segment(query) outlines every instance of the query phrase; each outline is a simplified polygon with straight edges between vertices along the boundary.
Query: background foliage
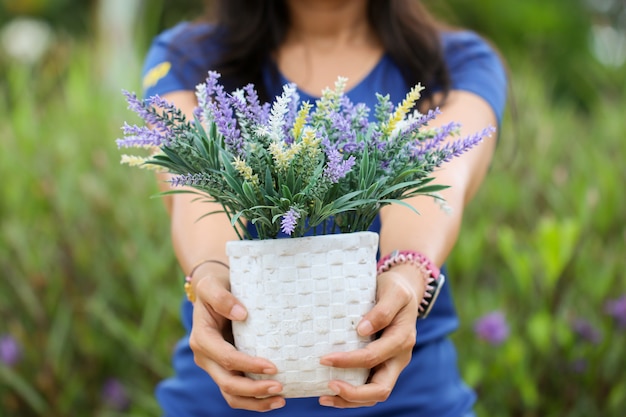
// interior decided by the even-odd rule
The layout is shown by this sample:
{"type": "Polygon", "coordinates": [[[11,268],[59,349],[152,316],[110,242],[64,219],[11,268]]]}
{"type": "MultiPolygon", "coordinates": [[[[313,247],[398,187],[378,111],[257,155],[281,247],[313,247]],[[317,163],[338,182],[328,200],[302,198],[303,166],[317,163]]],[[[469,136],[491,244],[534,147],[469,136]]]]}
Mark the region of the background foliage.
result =
{"type": "MultiPolygon", "coordinates": [[[[170,373],[169,356],[182,331],[177,323],[182,281],[169,244],[167,216],[159,199],[150,199],[157,187],[150,175],[118,165],[119,153],[114,144],[123,121],[132,118],[119,90],[137,90],[141,60],[152,34],[197,11],[199,1],[124,1],[88,2],[76,0],[0,0],[0,34],[18,18],[35,18],[48,25],[46,53],[33,59],[11,56],[4,41],[0,56],[0,253],[0,415],[5,416],[132,416],[159,415],[152,394],[155,383],[170,373]],[[122,21],[136,22],[133,30],[115,30],[122,21]],[[106,20],[107,12],[118,19],[106,20]]],[[[462,325],[454,336],[464,377],[479,393],[478,415],[539,416],[623,416],[626,405],[623,353],[626,349],[625,323],[626,217],[624,146],[625,72],[624,63],[626,14],[623,2],[568,0],[509,2],[490,0],[428,0],[428,4],[449,21],[484,33],[496,44],[509,64],[512,83],[511,101],[491,173],[467,213],[461,237],[449,263],[462,325]],[[474,323],[493,311],[501,313],[507,337],[495,340],[475,332],[474,323]]]]}

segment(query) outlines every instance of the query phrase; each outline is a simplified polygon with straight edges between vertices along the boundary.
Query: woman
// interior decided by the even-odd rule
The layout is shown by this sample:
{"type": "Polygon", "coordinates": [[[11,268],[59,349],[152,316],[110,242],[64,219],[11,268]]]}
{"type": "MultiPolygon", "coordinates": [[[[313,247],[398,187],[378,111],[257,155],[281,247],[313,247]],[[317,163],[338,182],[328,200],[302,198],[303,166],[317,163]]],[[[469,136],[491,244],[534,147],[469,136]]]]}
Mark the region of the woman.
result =
{"type": "MultiPolygon", "coordinates": [[[[190,115],[196,105],[194,89],[210,69],[219,71],[228,91],[253,82],[265,100],[280,94],[283,82],[296,82],[301,98],[312,102],[323,88],[333,85],[338,76],[348,77],[347,96],[354,102],[364,102],[373,109],[375,93],[389,94],[392,102],[400,102],[410,87],[420,82],[426,87],[420,110],[440,106],[442,112],[435,124],[459,121],[467,134],[501,122],[506,92],[504,69],[493,50],[472,32],[448,31],[432,19],[417,0],[225,0],[212,2],[217,6],[217,23],[183,23],[156,38],[147,58],[144,82],[146,95],[160,94],[190,115]]],[[[174,359],[176,375],[160,384],[156,394],[167,416],[248,416],[253,411],[275,410],[277,416],[411,416],[454,417],[471,416],[475,395],[460,379],[456,366],[456,353],[447,336],[458,326],[449,288],[445,285],[429,317],[417,322],[418,308],[424,293],[422,270],[403,262],[378,275],[377,304],[359,323],[357,330],[361,335],[381,335],[365,349],[347,353],[333,353],[320,360],[326,366],[372,368],[368,383],[357,388],[339,380],[328,383],[335,396],[286,400],[280,396],[281,384],[271,380],[254,381],[243,376],[243,372],[274,374],[277,368],[265,358],[251,357],[237,351],[228,340],[229,321],[246,319],[246,309],[229,293],[225,241],[238,239],[226,217],[218,214],[196,220],[213,208],[193,201],[193,196],[174,194],[167,201],[176,255],[184,272],[191,275],[196,303],[183,302],[182,314],[188,335],[178,344],[174,359]]],[[[371,229],[380,233],[380,255],[386,255],[397,249],[415,251],[442,266],[457,239],[464,207],[477,190],[489,166],[496,140],[491,137],[469,152],[447,164],[436,173],[436,182],[452,186],[442,193],[452,211],[444,211],[433,199],[421,197],[409,201],[422,215],[395,204],[384,208],[371,229]]]]}

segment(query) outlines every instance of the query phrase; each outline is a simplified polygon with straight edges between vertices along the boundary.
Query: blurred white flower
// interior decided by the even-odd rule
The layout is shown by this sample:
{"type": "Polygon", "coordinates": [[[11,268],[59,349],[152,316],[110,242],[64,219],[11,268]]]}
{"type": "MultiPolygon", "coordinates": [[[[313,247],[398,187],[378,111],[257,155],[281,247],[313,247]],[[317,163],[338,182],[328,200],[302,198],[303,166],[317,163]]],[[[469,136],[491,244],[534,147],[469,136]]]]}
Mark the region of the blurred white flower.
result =
{"type": "Polygon", "coordinates": [[[603,25],[593,25],[591,33],[591,44],[592,50],[595,56],[603,65],[618,68],[626,63],[626,31],[623,29],[617,29],[611,26],[603,25]]]}
{"type": "Polygon", "coordinates": [[[15,18],[7,23],[0,31],[0,44],[6,55],[10,58],[23,63],[32,64],[40,60],[49,48],[52,42],[53,36],[53,31],[49,24],[43,21],[30,18],[15,18]]]}

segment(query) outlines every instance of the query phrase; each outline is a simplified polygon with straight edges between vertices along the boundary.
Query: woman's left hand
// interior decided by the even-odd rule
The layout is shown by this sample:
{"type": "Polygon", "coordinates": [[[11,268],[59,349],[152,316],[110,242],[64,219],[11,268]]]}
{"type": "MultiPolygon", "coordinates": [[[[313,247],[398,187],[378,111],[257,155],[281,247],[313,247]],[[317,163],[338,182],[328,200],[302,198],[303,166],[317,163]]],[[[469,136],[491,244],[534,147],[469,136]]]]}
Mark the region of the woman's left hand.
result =
{"type": "Polygon", "coordinates": [[[356,329],[361,336],[370,336],[382,330],[381,336],[364,348],[349,352],[337,352],[324,356],[321,360],[321,364],[341,368],[363,368],[372,369],[368,383],[356,387],[343,381],[333,380],[328,385],[337,396],[323,396],[319,398],[320,405],[342,408],[372,406],[379,402],[387,400],[402,370],[409,364],[416,339],[416,322],[418,314],[418,307],[424,293],[424,283],[419,269],[413,265],[406,264],[394,266],[391,270],[379,275],[377,281],[377,302],[373,309],[365,315],[356,329]]]}

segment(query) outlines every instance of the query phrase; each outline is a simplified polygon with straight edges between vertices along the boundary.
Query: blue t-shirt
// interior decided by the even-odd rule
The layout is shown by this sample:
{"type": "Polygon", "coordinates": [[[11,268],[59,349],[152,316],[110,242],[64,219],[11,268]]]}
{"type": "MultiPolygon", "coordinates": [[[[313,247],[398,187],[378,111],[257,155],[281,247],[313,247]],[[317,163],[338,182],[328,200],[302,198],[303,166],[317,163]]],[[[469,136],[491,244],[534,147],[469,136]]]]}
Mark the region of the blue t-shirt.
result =
{"type": "MultiPolygon", "coordinates": [[[[405,416],[461,417],[471,409],[476,395],[460,379],[456,366],[456,353],[446,336],[459,326],[450,289],[452,279],[447,281],[428,318],[417,322],[417,341],[411,362],[404,370],[389,399],[375,407],[343,410],[319,406],[315,398],[287,400],[287,407],[271,412],[274,416],[307,417],[325,416],[359,417],[384,415],[405,416]]],[[[155,39],[146,59],[143,77],[144,96],[149,96],[183,90],[195,90],[199,74],[204,75],[211,67],[211,58],[218,55],[218,46],[207,35],[211,29],[210,25],[182,23],[164,32],[155,39]]],[[[251,416],[257,413],[230,409],[208,374],[196,366],[187,341],[192,322],[192,304],[183,300],[181,318],[188,334],[177,345],[173,360],[175,375],[158,385],[157,398],[167,416],[187,417],[230,416],[251,416]]],[[[452,90],[464,90],[480,96],[491,106],[500,125],[505,106],[507,81],[504,68],[496,53],[485,41],[471,31],[442,33],[446,64],[449,68],[452,90]]],[[[392,102],[397,103],[403,99],[410,87],[405,82],[398,67],[388,55],[384,55],[365,78],[345,93],[355,103],[365,102],[372,109],[376,104],[375,93],[389,94],[392,102]]],[[[288,81],[284,77],[274,78],[269,67],[264,72],[265,87],[270,97],[282,93],[282,84],[288,81]]],[[[299,90],[300,98],[312,102],[317,98],[299,90]]],[[[370,229],[375,232],[381,231],[378,217],[370,229]]],[[[436,90],[439,86],[425,86],[436,90]]]]}

